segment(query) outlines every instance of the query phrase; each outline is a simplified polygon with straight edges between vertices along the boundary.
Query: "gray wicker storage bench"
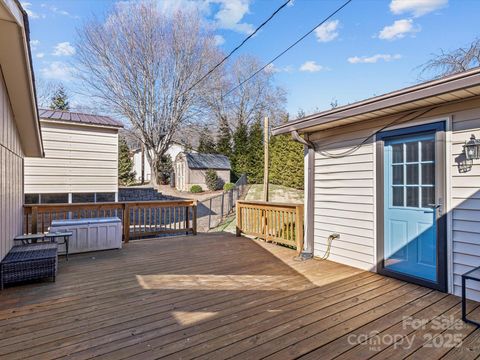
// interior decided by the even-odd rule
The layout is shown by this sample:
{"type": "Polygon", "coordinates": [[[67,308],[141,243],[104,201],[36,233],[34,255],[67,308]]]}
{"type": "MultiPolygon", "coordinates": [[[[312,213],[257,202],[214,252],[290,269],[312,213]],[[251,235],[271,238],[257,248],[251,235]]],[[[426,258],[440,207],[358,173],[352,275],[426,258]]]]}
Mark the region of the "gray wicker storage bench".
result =
{"type": "Polygon", "coordinates": [[[57,273],[58,261],[58,244],[54,243],[38,243],[34,244],[12,246],[12,248],[0,264],[0,289],[3,289],[5,284],[13,283],[23,281],[50,278],[54,281],[57,273]]]}

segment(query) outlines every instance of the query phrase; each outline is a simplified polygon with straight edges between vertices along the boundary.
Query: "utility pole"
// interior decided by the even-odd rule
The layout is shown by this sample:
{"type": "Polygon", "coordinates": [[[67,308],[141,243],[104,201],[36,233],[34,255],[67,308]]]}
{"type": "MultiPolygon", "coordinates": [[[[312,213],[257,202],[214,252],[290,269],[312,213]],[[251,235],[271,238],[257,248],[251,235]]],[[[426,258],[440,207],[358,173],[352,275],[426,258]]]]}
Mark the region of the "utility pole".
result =
{"type": "Polygon", "coordinates": [[[269,174],[269,120],[267,116],[264,119],[264,182],[263,201],[268,202],[269,196],[269,186],[268,182],[269,174]]]}
{"type": "Polygon", "coordinates": [[[141,184],[143,185],[145,181],[145,148],[143,143],[141,143],[141,184]]]}

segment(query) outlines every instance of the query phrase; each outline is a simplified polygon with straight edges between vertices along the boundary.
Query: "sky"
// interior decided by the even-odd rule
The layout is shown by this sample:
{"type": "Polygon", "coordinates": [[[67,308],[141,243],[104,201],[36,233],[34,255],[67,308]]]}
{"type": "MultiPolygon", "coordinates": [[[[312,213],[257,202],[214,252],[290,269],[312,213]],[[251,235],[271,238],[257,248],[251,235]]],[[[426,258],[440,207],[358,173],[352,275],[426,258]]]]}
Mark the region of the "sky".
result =
{"type": "MultiPolygon", "coordinates": [[[[348,6],[270,66],[275,71],[276,83],[285,89],[287,94],[287,110],[294,116],[301,108],[307,113],[330,108],[332,101],[343,105],[412,85],[419,82],[419,67],[442,50],[451,50],[467,45],[479,36],[478,17],[480,10],[480,0],[353,0],[348,6]]],[[[21,2],[29,15],[31,31],[31,44],[35,75],[41,81],[62,81],[72,97],[72,106],[88,106],[88,98],[77,94],[74,67],[76,50],[75,45],[77,30],[87,20],[93,16],[104,17],[117,2],[113,0],[30,0],[21,2]]],[[[224,52],[229,52],[286,0],[158,0],[161,11],[170,12],[178,8],[197,8],[209,24],[214,26],[218,45],[224,52]]],[[[346,0],[293,0],[236,54],[252,54],[266,64],[273,58],[340,6],[346,0]]]]}

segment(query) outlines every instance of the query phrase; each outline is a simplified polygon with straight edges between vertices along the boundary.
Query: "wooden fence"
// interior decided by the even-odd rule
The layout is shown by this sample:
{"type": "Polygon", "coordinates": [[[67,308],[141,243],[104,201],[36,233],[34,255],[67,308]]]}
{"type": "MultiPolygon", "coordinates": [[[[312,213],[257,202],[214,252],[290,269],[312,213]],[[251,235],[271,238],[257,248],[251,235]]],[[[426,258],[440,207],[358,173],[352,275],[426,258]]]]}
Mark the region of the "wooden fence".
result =
{"type": "Polygon", "coordinates": [[[53,219],[75,219],[117,217],[122,220],[124,242],[128,242],[131,239],[167,234],[180,233],[184,232],[196,235],[197,229],[197,202],[193,200],[176,200],[172,201],[117,202],[99,203],[55,204],[40,204],[24,205],[24,232],[28,233],[47,232],[53,219]]]}
{"type": "Polygon", "coordinates": [[[255,236],[262,239],[294,247],[296,248],[298,254],[303,250],[303,204],[293,204],[275,203],[255,201],[238,201],[237,203],[237,236],[244,234],[255,236]]]}

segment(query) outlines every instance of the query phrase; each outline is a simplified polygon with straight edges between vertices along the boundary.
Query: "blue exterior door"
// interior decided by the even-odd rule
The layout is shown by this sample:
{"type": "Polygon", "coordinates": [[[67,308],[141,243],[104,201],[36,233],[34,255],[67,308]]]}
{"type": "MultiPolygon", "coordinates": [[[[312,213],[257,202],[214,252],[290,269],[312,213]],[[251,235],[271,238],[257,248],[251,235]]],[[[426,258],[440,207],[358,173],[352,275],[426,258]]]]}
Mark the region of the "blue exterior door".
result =
{"type": "Polygon", "coordinates": [[[383,185],[384,189],[383,268],[387,271],[433,283],[438,282],[438,256],[436,186],[436,160],[435,132],[401,136],[384,139],[384,178],[383,185]]]}

